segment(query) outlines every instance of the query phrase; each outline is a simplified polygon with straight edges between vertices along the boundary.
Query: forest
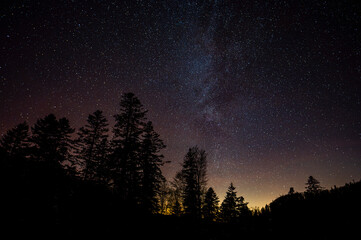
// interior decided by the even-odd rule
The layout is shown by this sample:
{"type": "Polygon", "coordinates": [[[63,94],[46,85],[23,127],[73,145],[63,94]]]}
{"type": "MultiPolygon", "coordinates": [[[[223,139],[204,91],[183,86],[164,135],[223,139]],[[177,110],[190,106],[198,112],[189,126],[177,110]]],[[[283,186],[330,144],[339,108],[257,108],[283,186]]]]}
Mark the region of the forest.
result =
{"type": "Polygon", "coordinates": [[[230,182],[224,200],[220,200],[213,188],[207,185],[207,152],[196,146],[186,149],[181,169],[172,180],[166,180],[161,171],[163,165],[168,164],[161,152],[166,147],[159,134],[154,130],[152,122],[147,119],[147,111],[137,97],[132,93],[125,93],[121,99],[118,111],[114,116],[115,124],[111,129],[102,111],[98,110],[89,115],[84,126],[77,130],[71,127],[68,119],[50,114],[40,119],[31,127],[25,122],[19,124],[5,133],[0,139],[1,179],[1,214],[4,230],[13,236],[19,235],[74,236],[98,236],[106,238],[113,236],[128,236],[132,238],[154,237],[164,239],[184,239],[190,237],[205,239],[277,238],[282,239],[332,239],[341,235],[345,237],[359,235],[357,229],[361,223],[361,181],[348,183],[341,187],[323,188],[318,180],[312,176],[305,180],[305,192],[297,192],[291,187],[289,193],[279,197],[261,209],[250,209],[244,197],[237,195],[237,188],[230,182]]]}

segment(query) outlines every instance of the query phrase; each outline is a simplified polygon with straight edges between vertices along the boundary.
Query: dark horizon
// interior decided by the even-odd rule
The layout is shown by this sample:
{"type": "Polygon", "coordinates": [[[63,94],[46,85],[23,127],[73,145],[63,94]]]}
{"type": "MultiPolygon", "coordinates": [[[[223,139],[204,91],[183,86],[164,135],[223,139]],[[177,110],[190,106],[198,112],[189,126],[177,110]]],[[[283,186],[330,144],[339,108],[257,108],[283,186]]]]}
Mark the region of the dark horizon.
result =
{"type": "Polygon", "coordinates": [[[148,117],[167,146],[162,152],[169,163],[162,168],[165,177],[170,181],[178,170],[189,147],[197,145],[208,153],[208,186],[212,187],[222,200],[231,181],[251,207],[261,207],[287,192],[291,186],[298,192],[304,192],[307,176],[315,176],[326,189],[361,179],[361,25],[361,7],[358,1],[343,1],[279,3],[258,2],[240,3],[232,1],[160,1],[156,3],[145,1],[115,3],[110,1],[88,3],[61,1],[55,3],[27,1],[8,1],[1,11],[0,25],[3,30],[1,36],[0,83],[0,136],[17,124],[26,121],[31,125],[50,113],[70,119],[70,125],[77,130],[86,123],[87,116],[99,108],[113,126],[121,95],[126,92],[134,92],[149,112],[148,117]]]}

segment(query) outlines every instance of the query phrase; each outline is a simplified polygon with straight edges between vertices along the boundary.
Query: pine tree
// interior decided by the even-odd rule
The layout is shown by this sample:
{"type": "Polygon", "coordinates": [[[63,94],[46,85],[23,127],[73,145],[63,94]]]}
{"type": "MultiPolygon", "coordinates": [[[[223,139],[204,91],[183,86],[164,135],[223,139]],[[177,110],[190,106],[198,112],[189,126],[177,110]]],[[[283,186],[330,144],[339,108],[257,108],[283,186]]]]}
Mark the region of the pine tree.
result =
{"type": "Polygon", "coordinates": [[[141,204],[143,209],[148,212],[156,212],[158,209],[158,204],[157,195],[159,191],[160,185],[165,179],[162,174],[160,167],[165,163],[163,160],[164,156],[159,153],[165,146],[158,133],[155,132],[153,128],[152,122],[149,121],[146,125],[144,129],[144,133],[143,138],[141,145],[140,162],[141,174],[141,204]]]}
{"type": "Polygon", "coordinates": [[[249,208],[248,207],[248,202],[245,202],[245,201],[244,197],[241,196],[237,198],[237,208],[238,216],[242,218],[243,217],[250,216],[251,214],[251,212],[249,208]]]}
{"type": "Polygon", "coordinates": [[[64,167],[68,169],[70,171],[74,171],[75,163],[73,154],[71,153],[74,148],[74,142],[71,138],[71,136],[75,131],[75,129],[70,127],[70,124],[68,119],[64,117],[58,120],[59,142],[59,147],[58,151],[60,159],[60,161],[64,167]]]}
{"type": "Polygon", "coordinates": [[[98,180],[106,177],[105,170],[106,159],[107,157],[108,127],[107,129],[108,124],[106,119],[103,115],[102,111],[98,110],[89,115],[87,120],[87,124],[79,129],[78,135],[78,139],[76,140],[77,150],[77,158],[82,166],[83,174],[83,179],[89,179],[98,180]]]}
{"type": "Polygon", "coordinates": [[[218,213],[219,205],[218,207],[219,202],[219,198],[218,197],[214,191],[212,187],[210,187],[207,191],[205,195],[205,197],[204,204],[202,209],[203,211],[204,219],[208,221],[214,221],[216,218],[218,213]]]}
{"type": "Polygon", "coordinates": [[[235,190],[235,186],[234,188],[233,183],[231,183],[227,190],[225,198],[222,203],[221,206],[221,217],[224,222],[229,222],[234,221],[237,217],[238,219],[239,213],[237,208],[238,206],[238,200],[237,193],[235,190]]]}
{"type": "Polygon", "coordinates": [[[221,219],[225,222],[231,222],[243,220],[240,218],[246,217],[251,215],[251,211],[248,207],[248,203],[246,202],[242,196],[238,197],[237,198],[237,193],[235,190],[235,188],[232,183],[231,183],[227,191],[226,196],[221,205],[221,219]]]}
{"type": "Polygon", "coordinates": [[[0,182],[7,186],[1,185],[2,189],[7,188],[11,191],[16,190],[11,187],[16,185],[15,182],[20,182],[23,178],[27,170],[26,167],[26,160],[30,157],[29,132],[29,128],[28,123],[24,122],[7,131],[0,139],[0,182]]]}
{"type": "Polygon", "coordinates": [[[189,150],[185,156],[184,161],[182,167],[182,173],[185,185],[184,194],[184,201],[185,213],[189,215],[194,218],[201,218],[201,210],[202,198],[204,194],[207,180],[206,177],[206,155],[205,151],[200,149],[196,146],[189,149],[189,150]]]}
{"type": "Polygon", "coordinates": [[[6,154],[9,158],[20,156],[24,158],[29,147],[29,127],[27,123],[23,122],[12,129],[7,131],[5,135],[0,139],[0,147],[6,154]]]}
{"type": "Polygon", "coordinates": [[[171,182],[170,199],[169,203],[170,209],[171,214],[178,216],[182,215],[184,209],[182,204],[184,201],[185,184],[185,180],[183,176],[182,171],[180,171],[176,173],[176,175],[171,182]]]}
{"type": "Polygon", "coordinates": [[[56,119],[55,115],[51,114],[43,118],[38,120],[32,129],[32,133],[31,142],[34,143],[36,151],[35,152],[35,156],[39,161],[43,161],[51,163],[55,165],[62,164],[69,164],[69,162],[72,162],[70,151],[72,149],[72,145],[71,134],[75,131],[70,127],[69,122],[66,118],[56,119]]]}
{"type": "Polygon", "coordinates": [[[312,176],[309,176],[308,180],[307,181],[305,189],[306,187],[306,194],[314,194],[318,193],[323,189],[320,185],[320,182],[312,176]]]}
{"type": "Polygon", "coordinates": [[[114,134],[112,142],[112,154],[111,158],[113,171],[114,188],[121,194],[124,200],[134,204],[139,204],[139,196],[141,180],[140,159],[141,137],[144,131],[144,127],[146,122],[146,114],[147,112],[136,96],[132,93],[127,93],[122,96],[120,104],[120,112],[114,116],[116,122],[113,131],[114,134]]]}

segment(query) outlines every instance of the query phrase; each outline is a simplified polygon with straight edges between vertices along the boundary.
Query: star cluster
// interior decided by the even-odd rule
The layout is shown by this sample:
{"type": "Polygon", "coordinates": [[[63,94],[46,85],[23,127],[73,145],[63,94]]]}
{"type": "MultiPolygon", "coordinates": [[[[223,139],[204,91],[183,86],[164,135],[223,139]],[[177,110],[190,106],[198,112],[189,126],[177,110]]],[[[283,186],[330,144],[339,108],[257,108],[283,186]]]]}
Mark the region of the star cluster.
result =
{"type": "Polygon", "coordinates": [[[297,191],[304,191],[304,183],[309,175],[314,175],[326,187],[361,179],[361,30],[361,5],[356,1],[278,1],[274,2],[264,1],[145,1],[130,1],[22,1],[10,2],[1,10],[0,111],[0,134],[24,120],[32,124],[39,118],[51,112],[69,118],[73,127],[78,128],[84,124],[88,114],[98,109],[103,110],[112,124],[122,92],[133,91],[149,111],[149,118],[166,143],[165,158],[173,162],[163,167],[164,174],[170,181],[180,167],[183,157],[189,146],[198,145],[208,153],[208,182],[222,198],[230,181],[252,206],[262,206],[294,186],[297,191]]]}

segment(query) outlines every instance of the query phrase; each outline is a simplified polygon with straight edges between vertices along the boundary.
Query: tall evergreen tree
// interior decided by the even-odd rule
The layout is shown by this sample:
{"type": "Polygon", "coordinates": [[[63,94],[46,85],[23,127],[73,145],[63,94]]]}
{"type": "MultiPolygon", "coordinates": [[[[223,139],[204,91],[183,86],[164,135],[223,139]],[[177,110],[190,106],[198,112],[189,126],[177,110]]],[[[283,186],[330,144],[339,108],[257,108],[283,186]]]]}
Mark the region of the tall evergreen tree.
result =
{"type": "Polygon", "coordinates": [[[147,112],[137,97],[132,93],[125,93],[122,97],[120,104],[120,112],[114,116],[116,122],[113,131],[114,134],[112,142],[112,154],[111,158],[113,167],[113,173],[114,187],[122,196],[124,200],[139,204],[139,196],[141,180],[140,161],[141,135],[142,136],[146,122],[146,114],[147,112]]]}
{"type": "Polygon", "coordinates": [[[249,208],[248,207],[248,203],[244,200],[243,196],[237,197],[237,193],[235,190],[235,188],[232,183],[231,183],[227,191],[225,198],[222,203],[221,206],[221,212],[220,214],[223,221],[227,222],[231,222],[238,221],[243,217],[250,216],[251,212],[249,208]]]}
{"type": "Polygon", "coordinates": [[[171,182],[170,199],[169,205],[171,214],[178,216],[182,215],[184,210],[182,204],[184,201],[185,183],[186,185],[185,180],[183,176],[182,171],[180,171],[176,173],[176,175],[171,182]]]}
{"type": "Polygon", "coordinates": [[[29,156],[30,151],[29,138],[29,128],[28,123],[24,122],[7,131],[0,139],[0,180],[2,189],[8,188],[11,192],[16,190],[12,189],[12,184],[16,185],[15,181],[20,182],[26,172],[26,160],[29,156]]]}
{"type": "Polygon", "coordinates": [[[88,116],[87,123],[85,126],[80,128],[78,133],[78,137],[76,141],[77,149],[77,157],[80,162],[82,166],[83,174],[83,179],[89,179],[98,180],[104,177],[104,166],[106,161],[107,155],[108,130],[107,126],[108,126],[107,120],[103,115],[102,111],[98,110],[88,116]]]}
{"type": "Polygon", "coordinates": [[[182,167],[182,173],[185,187],[184,190],[184,204],[186,214],[196,218],[201,218],[201,210],[202,198],[204,194],[207,181],[206,176],[206,155],[205,151],[200,149],[196,146],[189,149],[189,150],[185,156],[184,161],[182,167]]]}
{"type": "Polygon", "coordinates": [[[219,199],[212,187],[210,187],[207,191],[205,195],[205,197],[204,204],[202,209],[203,211],[204,219],[208,221],[213,221],[216,219],[219,207],[218,205],[219,203],[219,199]]]}
{"type": "Polygon", "coordinates": [[[140,166],[142,174],[141,177],[141,204],[144,210],[148,212],[156,212],[158,209],[158,204],[157,195],[161,184],[164,179],[160,167],[165,163],[163,160],[164,156],[159,152],[166,147],[165,146],[158,133],[155,132],[153,128],[152,122],[149,121],[146,125],[144,129],[144,133],[143,138],[141,145],[140,162],[140,166]]]}
{"type": "Polygon", "coordinates": [[[5,135],[0,139],[0,147],[6,154],[9,158],[20,156],[25,157],[26,152],[29,147],[29,127],[27,123],[23,122],[12,129],[7,131],[5,135]]]}
{"type": "Polygon", "coordinates": [[[234,221],[239,215],[238,214],[237,206],[238,204],[238,200],[237,193],[235,190],[235,186],[234,188],[233,183],[231,183],[227,190],[225,198],[222,203],[221,206],[221,217],[223,221],[228,222],[234,221]]]}
{"type": "Polygon", "coordinates": [[[70,152],[72,148],[72,144],[71,135],[74,131],[74,129],[70,127],[68,119],[64,118],[57,120],[54,114],[50,114],[43,118],[44,119],[39,119],[32,128],[32,133],[31,142],[34,143],[36,151],[35,152],[35,156],[38,160],[56,164],[66,164],[72,161],[70,152]]]}
{"type": "Polygon", "coordinates": [[[249,216],[251,215],[251,211],[248,207],[248,202],[245,202],[245,200],[243,196],[241,196],[237,198],[237,208],[238,216],[242,218],[243,217],[249,216]]]}

